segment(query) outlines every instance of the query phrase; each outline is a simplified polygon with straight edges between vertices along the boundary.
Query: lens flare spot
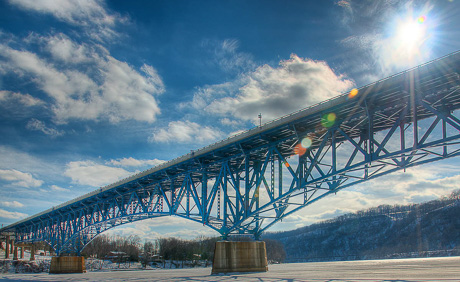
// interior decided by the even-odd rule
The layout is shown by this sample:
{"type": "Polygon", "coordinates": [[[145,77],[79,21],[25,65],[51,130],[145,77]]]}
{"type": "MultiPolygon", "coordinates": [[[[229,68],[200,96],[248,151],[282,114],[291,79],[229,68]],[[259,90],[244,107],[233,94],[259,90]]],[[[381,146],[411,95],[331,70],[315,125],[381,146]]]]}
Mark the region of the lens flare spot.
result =
{"type": "Polygon", "coordinates": [[[297,144],[294,148],[294,152],[296,155],[300,155],[300,156],[304,154],[305,154],[307,149],[302,146],[301,144],[297,144]]]}
{"type": "Polygon", "coordinates": [[[358,93],[358,89],[355,88],[353,89],[349,92],[348,97],[350,99],[354,98],[358,93]]]}
{"type": "Polygon", "coordinates": [[[425,22],[426,20],[426,16],[421,16],[417,18],[417,22],[421,24],[425,22]]]}
{"type": "Polygon", "coordinates": [[[334,113],[331,113],[323,115],[322,120],[321,118],[321,123],[323,126],[324,127],[328,128],[333,126],[335,124],[336,118],[336,114],[334,113]]]}
{"type": "Polygon", "coordinates": [[[334,113],[329,113],[327,116],[327,120],[333,122],[335,122],[336,118],[336,114],[334,113]]]}
{"type": "Polygon", "coordinates": [[[307,138],[302,139],[301,144],[302,147],[306,149],[308,149],[312,144],[312,140],[310,138],[306,137],[307,138]]]}

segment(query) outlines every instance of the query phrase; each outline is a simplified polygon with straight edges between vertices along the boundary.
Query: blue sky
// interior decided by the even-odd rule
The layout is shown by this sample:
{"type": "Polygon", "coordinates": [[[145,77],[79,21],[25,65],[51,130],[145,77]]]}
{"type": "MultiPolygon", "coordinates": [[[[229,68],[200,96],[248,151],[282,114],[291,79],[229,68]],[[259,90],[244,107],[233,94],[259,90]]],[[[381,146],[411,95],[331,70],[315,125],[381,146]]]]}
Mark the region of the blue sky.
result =
{"type": "MultiPolygon", "coordinates": [[[[260,112],[265,122],[414,66],[456,51],[460,48],[460,4],[458,0],[418,1],[182,1],[0,0],[0,224],[9,224],[120,179],[252,127],[257,123],[260,112]]],[[[456,159],[436,165],[443,168],[441,174],[426,166],[346,190],[287,219],[272,229],[277,230],[291,229],[336,215],[385,203],[391,204],[417,202],[445,195],[457,187],[456,159]]],[[[202,226],[176,218],[163,218],[120,227],[112,232],[119,234],[137,234],[143,237],[217,235],[202,226]]]]}

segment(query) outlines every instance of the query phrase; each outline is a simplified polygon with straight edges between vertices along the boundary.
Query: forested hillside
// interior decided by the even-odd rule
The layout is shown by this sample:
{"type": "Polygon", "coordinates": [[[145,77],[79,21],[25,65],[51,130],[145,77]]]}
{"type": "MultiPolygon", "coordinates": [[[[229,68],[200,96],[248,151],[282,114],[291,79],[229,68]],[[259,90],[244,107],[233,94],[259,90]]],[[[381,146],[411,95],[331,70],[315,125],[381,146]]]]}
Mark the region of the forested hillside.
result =
{"type": "Polygon", "coordinates": [[[267,233],[264,238],[274,239],[282,242],[285,248],[287,256],[287,261],[314,261],[337,260],[369,259],[382,258],[432,256],[460,255],[460,190],[456,190],[448,197],[424,203],[404,206],[392,206],[386,205],[341,216],[337,218],[290,231],[273,233],[267,233]]]}

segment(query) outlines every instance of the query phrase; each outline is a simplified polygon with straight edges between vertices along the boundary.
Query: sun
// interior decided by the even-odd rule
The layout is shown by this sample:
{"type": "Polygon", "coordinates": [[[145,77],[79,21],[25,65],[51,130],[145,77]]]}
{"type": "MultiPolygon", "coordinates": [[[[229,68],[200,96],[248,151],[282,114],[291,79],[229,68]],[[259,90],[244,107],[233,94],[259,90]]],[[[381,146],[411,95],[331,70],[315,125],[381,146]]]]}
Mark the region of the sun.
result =
{"type": "Polygon", "coordinates": [[[430,12],[428,8],[418,12],[410,10],[400,14],[395,15],[395,18],[387,20],[385,29],[386,31],[382,39],[376,41],[376,53],[384,73],[389,74],[402,69],[412,67],[425,61],[429,58],[437,44],[436,29],[438,20],[430,12]]]}
{"type": "Polygon", "coordinates": [[[398,46],[399,52],[410,58],[418,54],[428,38],[426,16],[420,16],[415,19],[409,19],[404,21],[400,21],[397,26],[396,38],[396,42],[398,46]]]}

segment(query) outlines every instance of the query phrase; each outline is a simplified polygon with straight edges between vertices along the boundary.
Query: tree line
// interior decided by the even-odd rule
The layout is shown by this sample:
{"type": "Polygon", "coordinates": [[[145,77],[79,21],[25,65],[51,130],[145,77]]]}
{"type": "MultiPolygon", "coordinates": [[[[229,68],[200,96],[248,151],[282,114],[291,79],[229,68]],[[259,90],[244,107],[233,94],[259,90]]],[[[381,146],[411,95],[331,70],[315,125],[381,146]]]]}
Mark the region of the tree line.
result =
{"type": "MultiPolygon", "coordinates": [[[[82,254],[86,257],[100,258],[101,259],[107,258],[114,253],[125,253],[130,261],[140,261],[144,263],[154,260],[185,261],[193,261],[198,260],[212,262],[214,253],[215,243],[220,240],[220,237],[206,237],[202,236],[192,240],[188,240],[177,238],[160,238],[156,240],[143,242],[139,236],[135,235],[124,237],[101,234],[95,238],[83,249],[82,254]]],[[[267,254],[267,258],[270,262],[279,263],[283,262],[286,257],[286,253],[283,244],[277,240],[269,239],[265,239],[267,254]]],[[[232,238],[232,240],[241,241],[241,238],[232,238]]]]}
{"type": "Polygon", "coordinates": [[[460,255],[460,195],[460,190],[456,190],[449,196],[419,204],[412,204],[404,206],[398,205],[393,206],[385,205],[340,216],[336,218],[286,232],[266,233],[264,238],[276,239],[282,242],[287,252],[287,261],[318,261],[386,258],[455,255],[460,255]]]}

